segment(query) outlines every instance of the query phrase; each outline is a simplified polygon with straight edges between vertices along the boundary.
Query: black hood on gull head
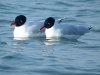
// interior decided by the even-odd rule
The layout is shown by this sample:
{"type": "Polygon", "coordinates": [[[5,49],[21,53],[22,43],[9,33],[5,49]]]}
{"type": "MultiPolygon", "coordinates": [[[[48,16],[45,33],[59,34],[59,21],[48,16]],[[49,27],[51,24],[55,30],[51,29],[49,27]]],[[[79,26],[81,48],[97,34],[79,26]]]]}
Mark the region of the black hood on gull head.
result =
{"type": "Polygon", "coordinates": [[[44,27],[46,28],[50,28],[54,25],[55,21],[56,20],[52,17],[50,17],[46,19],[44,23],[44,27]]]}
{"type": "Polygon", "coordinates": [[[15,18],[15,22],[17,27],[20,26],[22,26],[26,21],[26,17],[24,15],[20,15],[15,18]]]}

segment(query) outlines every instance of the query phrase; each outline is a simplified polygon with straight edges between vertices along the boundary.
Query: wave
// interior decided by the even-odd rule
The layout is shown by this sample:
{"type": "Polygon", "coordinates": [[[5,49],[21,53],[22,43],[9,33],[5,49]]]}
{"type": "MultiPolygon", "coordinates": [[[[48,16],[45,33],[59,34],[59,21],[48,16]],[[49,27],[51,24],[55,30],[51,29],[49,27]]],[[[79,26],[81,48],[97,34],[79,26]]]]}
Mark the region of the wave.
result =
{"type": "Polygon", "coordinates": [[[100,29],[92,29],[93,32],[100,32],[100,29]]]}
{"type": "Polygon", "coordinates": [[[10,66],[6,65],[0,65],[0,72],[1,70],[4,71],[8,71],[17,70],[17,68],[15,67],[10,66]]]}
{"type": "Polygon", "coordinates": [[[7,20],[2,19],[1,18],[0,23],[10,23],[12,21],[5,19],[7,20]]]}
{"type": "Polygon", "coordinates": [[[75,6],[77,5],[72,4],[67,2],[57,1],[56,4],[59,5],[68,6],[72,6],[70,7],[75,6]]]}
{"type": "Polygon", "coordinates": [[[15,8],[10,4],[6,4],[0,3],[0,10],[7,10],[15,8]]]}
{"type": "Polygon", "coordinates": [[[23,55],[21,54],[13,53],[15,54],[11,54],[5,55],[1,58],[5,60],[9,60],[14,59],[12,60],[16,59],[14,60],[18,59],[19,60],[23,58],[23,55]]]}

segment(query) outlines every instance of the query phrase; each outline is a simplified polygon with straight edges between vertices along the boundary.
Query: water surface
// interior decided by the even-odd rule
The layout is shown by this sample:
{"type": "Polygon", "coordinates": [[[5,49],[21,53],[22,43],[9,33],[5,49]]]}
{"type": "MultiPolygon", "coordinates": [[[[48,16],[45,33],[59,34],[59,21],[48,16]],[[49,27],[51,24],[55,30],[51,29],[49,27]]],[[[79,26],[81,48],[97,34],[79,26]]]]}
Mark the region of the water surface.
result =
{"type": "Polygon", "coordinates": [[[100,27],[100,1],[98,0],[1,0],[0,3],[0,75],[48,75],[100,75],[100,27]],[[86,26],[92,26],[93,30],[85,35],[81,37],[77,40],[70,40],[62,39],[55,41],[48,41],[44,39],[46,38],[33,38],[26,40],[14,40],[13,37],[13,31],[14,27],[10,27],[11,20],[12,22],[16,16],[21,14],[27,16],[28,20],[33,21],[44,19],[50,16],[52,16],[56,18],[57,19],[64,17],[66,17],[66,21],[65,19],[64,22],[77,25],[78,24],[86,26]]]}

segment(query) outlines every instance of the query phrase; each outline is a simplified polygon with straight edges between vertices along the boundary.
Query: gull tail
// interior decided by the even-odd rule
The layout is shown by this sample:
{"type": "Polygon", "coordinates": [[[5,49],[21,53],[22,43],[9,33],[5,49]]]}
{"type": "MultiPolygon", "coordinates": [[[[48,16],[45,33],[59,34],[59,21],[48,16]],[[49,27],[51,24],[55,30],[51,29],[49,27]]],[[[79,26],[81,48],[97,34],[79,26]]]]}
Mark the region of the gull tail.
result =
{"type": "Polygon", "coordinates": [[[90,30],[94,27],[89,26],[91,27],[88,27],[89,31],[90,30]]]}
{"type": "Polygon", "coordinates": [[[65,19],[67,18],[65,17],[58,19],[58,23],[64,22],[62,21],[65,19]]]}

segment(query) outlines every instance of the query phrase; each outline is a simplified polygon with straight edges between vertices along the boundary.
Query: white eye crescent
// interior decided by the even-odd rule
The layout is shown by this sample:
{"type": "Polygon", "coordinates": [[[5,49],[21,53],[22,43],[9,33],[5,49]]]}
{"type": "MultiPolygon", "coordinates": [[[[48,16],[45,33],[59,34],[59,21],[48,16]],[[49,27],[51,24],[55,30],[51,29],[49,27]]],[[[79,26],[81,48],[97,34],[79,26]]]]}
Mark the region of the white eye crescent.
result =
{"type": "Polygon", "coordinates": [[[49,25],[50,25],[50,23],[46,23],[49,25]]]}
{"type": "Polygon", "coordinates": [[[24,21],[20,20],[21,23],[24,21]]]}

